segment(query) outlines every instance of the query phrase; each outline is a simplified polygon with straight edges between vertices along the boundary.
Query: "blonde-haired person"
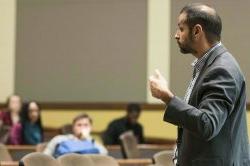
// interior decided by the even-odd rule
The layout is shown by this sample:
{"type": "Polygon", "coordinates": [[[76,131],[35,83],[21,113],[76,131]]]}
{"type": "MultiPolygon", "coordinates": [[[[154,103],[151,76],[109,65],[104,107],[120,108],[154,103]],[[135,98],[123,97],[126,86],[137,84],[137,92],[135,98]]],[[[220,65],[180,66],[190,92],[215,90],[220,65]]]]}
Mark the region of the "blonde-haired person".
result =
{"type": "Polygon", "coordinates": [[[5,130],[4,135],[1,131],[1,134],[0,138],[2,143],[4,143],[14,145],[18,145],[22,144],[22,126],[20,120],[20,116],[22,105],[22,100],[20,96],[16,95],[11,95],[7,100],[5,108],[1,109],[0,112],[0,130],[2,131],[5,130]]]}
{"type": "Polygon", "coordinates": [[[72,126],[72,134],[63,135],[59,135],[53,138],[48,144],[44,151],[45,154],[57,157],[64,154],[69,153],[90,153],[107,154],[107,151],[105,147],[98,143],[92,138],[90,134],[92,129],[92,124],[93,122],[91,118],[86,114],[82,114],[77,116],[73,119],[72,126]]]}

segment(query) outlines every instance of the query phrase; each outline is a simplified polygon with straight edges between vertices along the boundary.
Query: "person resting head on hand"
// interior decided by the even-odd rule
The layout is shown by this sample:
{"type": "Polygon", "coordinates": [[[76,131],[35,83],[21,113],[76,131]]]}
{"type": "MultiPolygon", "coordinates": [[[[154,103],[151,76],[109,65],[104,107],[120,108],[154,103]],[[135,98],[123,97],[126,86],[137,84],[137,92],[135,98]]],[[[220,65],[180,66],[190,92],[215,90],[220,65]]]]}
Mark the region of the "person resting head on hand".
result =
{"type": "Polygon", "coordinates": [[[98,143],[91,137],[92,125],[93,122],[91,118],[86,114],[80,114],[73,119],[72,126],[72,134],[60,135],[53,138],[48,144],[43,153],[56,157],[58,157],[64,154],[70,153],[91,154],[95,153],[100,154],[107,154],[107,150],[102,145],[98,143]]]}

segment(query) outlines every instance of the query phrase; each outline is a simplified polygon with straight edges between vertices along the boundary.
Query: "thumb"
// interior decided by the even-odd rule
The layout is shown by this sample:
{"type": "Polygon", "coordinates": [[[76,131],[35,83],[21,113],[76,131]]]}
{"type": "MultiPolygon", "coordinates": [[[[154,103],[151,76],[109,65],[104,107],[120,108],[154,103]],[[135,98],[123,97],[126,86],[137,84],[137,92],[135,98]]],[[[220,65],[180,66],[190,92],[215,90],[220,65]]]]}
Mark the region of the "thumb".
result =
{"type": "Polygon", "coordinates": [[[162,75],[158,69],[156,69],[155,72],[155,76],[158,78],[162,77],[162,75]]]}
{"type": "Polygon", "coordinates": [[[155,75],[154,77],[153,75],[149,77],[149,81],[152,82],[156,81],[155,80],[155,75]]]}

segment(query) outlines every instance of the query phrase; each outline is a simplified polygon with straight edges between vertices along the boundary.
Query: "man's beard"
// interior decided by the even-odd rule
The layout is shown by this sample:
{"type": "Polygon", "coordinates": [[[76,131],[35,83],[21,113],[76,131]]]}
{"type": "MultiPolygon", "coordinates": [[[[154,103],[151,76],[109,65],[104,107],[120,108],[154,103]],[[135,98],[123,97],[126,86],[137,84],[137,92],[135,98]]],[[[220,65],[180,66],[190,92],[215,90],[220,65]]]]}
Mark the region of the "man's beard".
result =
{"type": "Polygon", "coordinates": [[[180,50],[181,53],[185,54],[189,54],[194,52],[194,50],[188,45],[186,45],[184,46],[179,43],[178,43],[180,50]]]}
{"type": "Polygon", "coordinates": [[[177,41],[178,44],[180,49],[180,52],[184,54],[192,54],[196,52],[192,47],[191,45],[192,45],[194,37],[193,38],[192,34],[189,34],[189,37],[185,44],[182,44],[177,41]]]}
{"type": "Polygon", "coordinates": [[[188,54],[192,52],[190,50],[186,48],[180,47],[180,52],[184,54],[188,54]]]}

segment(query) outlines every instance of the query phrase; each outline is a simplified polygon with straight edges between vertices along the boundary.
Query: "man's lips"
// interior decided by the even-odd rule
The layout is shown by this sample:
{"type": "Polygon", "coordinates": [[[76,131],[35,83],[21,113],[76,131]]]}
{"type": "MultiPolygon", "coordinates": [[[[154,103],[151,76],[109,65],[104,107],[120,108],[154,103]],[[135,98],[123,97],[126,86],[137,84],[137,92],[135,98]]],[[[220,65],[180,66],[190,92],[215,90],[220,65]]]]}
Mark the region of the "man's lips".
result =
{"type": "Polygon", "coordinates": [[[179,46],[180,47],[181,46],[180,42],[177,41],[177,43],[179,46]]]}

